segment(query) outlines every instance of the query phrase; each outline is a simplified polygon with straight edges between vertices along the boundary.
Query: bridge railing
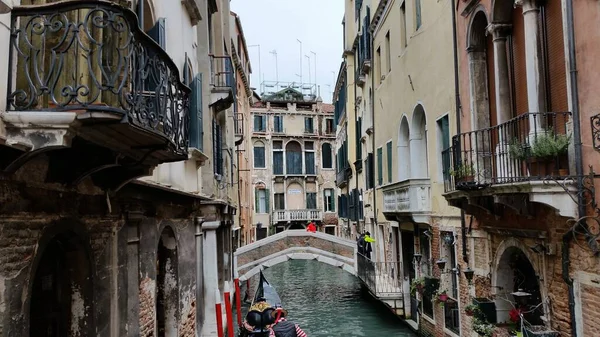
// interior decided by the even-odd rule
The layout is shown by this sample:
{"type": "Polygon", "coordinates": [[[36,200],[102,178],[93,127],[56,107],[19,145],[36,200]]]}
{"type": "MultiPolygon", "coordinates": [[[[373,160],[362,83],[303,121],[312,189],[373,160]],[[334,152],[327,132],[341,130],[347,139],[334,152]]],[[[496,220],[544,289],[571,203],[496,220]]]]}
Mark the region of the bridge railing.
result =
{"type": "Polygon", "coordinates": [[[374,295],[378,297],[396,297],[401,298],[403,293],[402,263],[393,261],[389,262],[375,262],[369,259],[365,256],[359,253],[357,256],[357,267],[358,276],[374,295]]]}
{"type": "Polygon", "coordinates": [[[277,210],[273,212],[273,222],[286,221],[305,221],[318,220],[318,221],[322,220],[322,212],[317,209],[299,209],[297,210],[277,210]]]}

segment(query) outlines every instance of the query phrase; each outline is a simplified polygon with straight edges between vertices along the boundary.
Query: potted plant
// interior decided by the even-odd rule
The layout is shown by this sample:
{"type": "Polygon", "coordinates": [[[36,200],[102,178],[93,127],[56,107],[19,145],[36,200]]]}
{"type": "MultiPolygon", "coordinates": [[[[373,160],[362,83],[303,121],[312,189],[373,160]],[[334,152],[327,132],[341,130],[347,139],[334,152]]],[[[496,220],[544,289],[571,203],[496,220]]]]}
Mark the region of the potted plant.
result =
{"type": "MultiPolygon", "coordinates": [[[[532,165],[539,162],[544,168],[551,164],[547,173],[554,174],[554,161],[560,157],[567,153],[571,138],[571,135],[563,134],[556,134],[552,131],[547,132],[536,135],[531,146],[531,156],[537,160],[537,162],[532,162],[532,165]]],[[[542,174],[545,173],[537,171],[542,174]]],[[[531,169],[535,171],[535,168],[531,169]]]]}
{"type": "Polygon", "coordinates": [[[484,320],[477,318],[473,318],[472,326],[472,330],[478,334],[479,336],[486,337],[492,337],[495,327],[494,325],[484,320]]]}
{"type": "Polygon", "coordinates": [[[465,314],[468,316],[474,316],[478,314],[480,312],[479,307],[478,305],[474,304],[468,304],[464,309],[465,314]]]}
{"type": "Polygon", "coordinates": [[[511,158],[511,159],[523,161],[527,160],[530,157],[531,153],[530,148],[526,143],[519,141],[517,137],[513,138],[509,144],[509,154],[511,158]]]}
{"type": "Polygon", "coordinates": [[[411,288],[410,289],[412,294],[414,294],[416,292],[418,292],[420,294],[422,294],[425,286],[425,281],[424,277],[421,277],[414,279],[411,284],[411,288]]]}
{"type": "Polygon", "coordinates": [[[472,163],[470,164],[465,163],[463,164],[458,164],[455,168],[450,170],[450,176],[454,176],[455,180],[458,184],[456,185],[465,185],[469,183],[474,183],[475,179],[474,180],[475,171],[474,167],[472,163]]]}
{"type": "Polygon", "coordinates": [[[442,306],[448,301],[449,297],[446,290],[440,290],[436,293],[437,301],[439,302],[440,306],[442,306]]]}

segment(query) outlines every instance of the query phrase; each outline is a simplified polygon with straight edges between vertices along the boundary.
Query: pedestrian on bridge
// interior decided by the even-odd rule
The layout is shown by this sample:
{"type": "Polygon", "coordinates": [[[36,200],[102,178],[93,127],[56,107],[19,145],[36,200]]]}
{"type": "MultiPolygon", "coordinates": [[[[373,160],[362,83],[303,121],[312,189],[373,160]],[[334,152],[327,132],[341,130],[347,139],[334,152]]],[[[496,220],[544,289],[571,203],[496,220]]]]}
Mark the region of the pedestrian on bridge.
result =
{"type": "Polygon", "coordinates": [[[308,224],[307,229],[307,231],[310,232],[315,233],[316,231],[316,227],[314,223],[314,221],[312,221],[308,224]]]}

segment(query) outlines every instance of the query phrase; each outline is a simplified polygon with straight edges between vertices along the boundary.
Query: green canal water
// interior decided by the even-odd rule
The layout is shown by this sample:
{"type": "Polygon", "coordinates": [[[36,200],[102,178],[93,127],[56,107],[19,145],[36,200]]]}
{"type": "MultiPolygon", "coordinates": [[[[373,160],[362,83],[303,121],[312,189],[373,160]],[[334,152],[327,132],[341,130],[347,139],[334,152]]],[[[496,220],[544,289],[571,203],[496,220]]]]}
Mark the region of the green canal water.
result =
{"type": "MultiPolygon", "coordinates": [[[[290,261],[277,265],[264,271],[264,275],[277,290],[284,306],[288,311],[290,320],[295,322],[311,337],[356,337],[360,336],[373,337],[383,336],[390,337],[412,337],[417,336],[405,324],[380,303],[372,299],[361,287],[360,281],[355,277],[340,269],[315,261],[295,260],[290,261]]],[[[257,278],[252,278],[251,283],[251,291],[252,297],[256,288],[257,278]]],[[[243,309],[245,314],[248,304],[245,304],[243,309]]]]}

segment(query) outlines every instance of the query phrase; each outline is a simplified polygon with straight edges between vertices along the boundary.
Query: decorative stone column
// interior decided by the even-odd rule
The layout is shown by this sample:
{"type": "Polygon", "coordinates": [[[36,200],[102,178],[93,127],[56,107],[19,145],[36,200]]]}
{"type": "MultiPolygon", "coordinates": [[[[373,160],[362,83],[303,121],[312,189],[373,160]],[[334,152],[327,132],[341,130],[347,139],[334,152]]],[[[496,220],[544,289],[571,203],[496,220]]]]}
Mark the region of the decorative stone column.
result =
{"type": "MultiPolygon", "coordinates": [[[[539,28],[539,16],[540,10],[536,0],[517,0],[516,4],[522,6],[523,10],[524,20],[526,63],[527,86],[528,100],[528,108],[530,113],[546,112],[547,107],[546,104],[545,79],[543,69],[540,37],[539,28]]],[[[534,118],[531,115],[529,119],[530,131],[530,137],[542,131],[545,124],[544,119],[539,115],[534,118]]]]}
{"type": "MultiPolygon", "coordinates": [[[[491,23],[487,29],[493,35],[494,55],[495,85],[497,125],[499,125],[508,121],[511,117],[511,104],[509,67],[507,53],[507,38],[513,25],[507,24],[491,23]]],[[[510,141],[502,131],[504,129],[498,129],[498,143],[495,150],[496,154],[496,180],[500,181],[505,178],[514,176],[514,169],[515,165],[509,155],[508,147],[510,141]]]]}
{"type": "Polygon", "coordinates": [[[202,336],[217,336],[217,330],[215,306],[217,299],[215,295],[219,290],[219,285],[218,274],[219,274],[217,258],[217,239],[216,230],[220,227],[221,221],[211,221],[202,223],[201,228],[203,232],[203,241],[202,245],[203,251],[202,263],[203,271],[204,305],[204,323],[202,327],[202,336]]]}
{"type": "Polygon", "coordinates": [[[497,125],[508,121],[511,117],[511,107],[510,86],[509,69],[507,53],[507,36],[508,36],[513,25],[507,24],[492,23],[488,27],[488,32],[492,34],[493,39],[494,53],[495,88],[496,102],[496,107],[497,125]]]}

